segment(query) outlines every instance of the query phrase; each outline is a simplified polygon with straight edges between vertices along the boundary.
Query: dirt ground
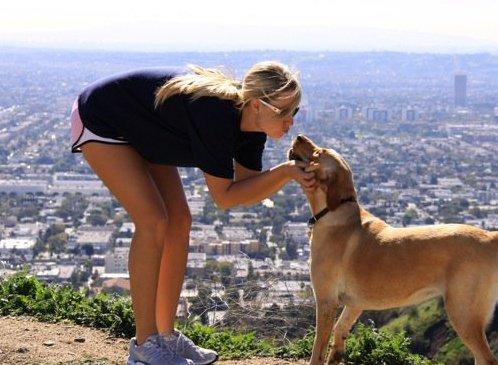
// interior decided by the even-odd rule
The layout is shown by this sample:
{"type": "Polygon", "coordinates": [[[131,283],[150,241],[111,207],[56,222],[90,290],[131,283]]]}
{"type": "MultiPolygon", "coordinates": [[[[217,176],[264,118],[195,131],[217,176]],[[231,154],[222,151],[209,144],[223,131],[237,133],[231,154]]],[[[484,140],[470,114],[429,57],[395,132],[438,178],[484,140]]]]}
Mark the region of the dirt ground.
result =
{"type": "MultiPolygon", "coordinates": [[[[71,324],[52,324],[40,322],[30,317],[7,317],[0,317],[0,364],[5,365],[34,364],[38,365],[53,364],[96,364],[100,365],[115,364],[125,364],[128,350],[128,340],[112,337],[102,331],[71,324]]],[[[226,365],[273,365],[296,364],[303,365],[307,363],[303,360],[291,362],[279,359],[267,358],[256,358],[252,359],[219,361],[215,364],[226,365]]]]}

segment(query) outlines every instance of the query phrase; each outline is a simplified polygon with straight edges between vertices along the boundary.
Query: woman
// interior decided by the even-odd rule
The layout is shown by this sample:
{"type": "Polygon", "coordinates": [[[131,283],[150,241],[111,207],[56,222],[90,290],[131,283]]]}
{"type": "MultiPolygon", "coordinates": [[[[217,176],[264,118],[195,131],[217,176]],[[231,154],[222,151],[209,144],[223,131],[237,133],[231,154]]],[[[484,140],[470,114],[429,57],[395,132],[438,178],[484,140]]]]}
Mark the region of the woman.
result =
{"type": "Polygon", "coordinates": [[[295,180],[306,190],[315,188],[314,173],[303,171],[303,162],[288,161],[263,172],[261,159],[267,136],[278,140],[290,129],[301,98],[301,89],[297,77],[283,64],[270,61],[256,64],[249,69],[241,82],[228,77],[218,70],[189,65],[189,70],[145,69],[112,76],[91,84],[79,96],[72,109],[72,153],[81,152],[90,166],[121,204],[134,222],[136,229],[130,249],[129,268],[132,303],[136,324],[136,336],[131,339],[128,364],[209,364],[217,360],[216,352],[198,347],[184,335],[173,328],[175,316],[186,268],[191,217],[179,175],[176,166],[197,166],[203,171],[207,186],[217,206],[224,209],[257,203],[276,192],[289,181],[295,180]]]}

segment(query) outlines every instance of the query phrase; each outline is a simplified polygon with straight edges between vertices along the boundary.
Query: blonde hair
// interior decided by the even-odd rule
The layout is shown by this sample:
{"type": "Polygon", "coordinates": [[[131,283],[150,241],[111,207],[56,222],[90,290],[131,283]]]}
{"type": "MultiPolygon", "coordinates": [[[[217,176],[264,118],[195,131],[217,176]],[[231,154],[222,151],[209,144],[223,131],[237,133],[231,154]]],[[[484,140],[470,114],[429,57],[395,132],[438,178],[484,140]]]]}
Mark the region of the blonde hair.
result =
{"type": "Polygon", "coordinates": [[[212,96],[227,100],[232,100],[240,110],[252,99],[262,98],[268,101],[279,99],[283,93],[290,93],[284,98],[291,99],[291,103],[282,110],[282,116],[290,113],[299,105],[301,97],[301,87],[296,72],[291,72],[285,65],[275,61],[265,61],[254,64],[247,72],[241,82],[217,69],[200,67],[195,65],[188,65],[188,69],[194,73],[177,76],[169,80],[156,91],[155,106],[157,107],[169,97],[180,93],[190,95],[192,100],[207,96],[212,96]]]}

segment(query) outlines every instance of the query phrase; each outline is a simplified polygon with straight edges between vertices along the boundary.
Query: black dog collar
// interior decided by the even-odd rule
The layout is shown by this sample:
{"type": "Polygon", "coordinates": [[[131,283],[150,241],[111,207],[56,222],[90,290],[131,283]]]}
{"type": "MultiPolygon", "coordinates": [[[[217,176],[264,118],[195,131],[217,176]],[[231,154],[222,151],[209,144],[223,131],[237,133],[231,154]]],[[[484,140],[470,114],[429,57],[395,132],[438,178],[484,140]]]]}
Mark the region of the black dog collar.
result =
{"type": "MultiPolygon", "coordinates": [[[[322,210],[317,214],[311,217],[308,221],[308,227],[311,229],[315,223],[330,211],[328,208],[325,208],[322,210]]],[[[347,202],[355,202],[356,200],[352,195],[351,197],[344,199],[343,198],[340,202],[340,205],[347,202]]]]}
{"type": "Polygon", "coordinates": [[[311,228],[312,228],[315,223],[326,214],[330,211],[329,210],[328,208],[325,208],[322,210],[317,214],[311,217],[308,221],[308,227],[311,228]]]}

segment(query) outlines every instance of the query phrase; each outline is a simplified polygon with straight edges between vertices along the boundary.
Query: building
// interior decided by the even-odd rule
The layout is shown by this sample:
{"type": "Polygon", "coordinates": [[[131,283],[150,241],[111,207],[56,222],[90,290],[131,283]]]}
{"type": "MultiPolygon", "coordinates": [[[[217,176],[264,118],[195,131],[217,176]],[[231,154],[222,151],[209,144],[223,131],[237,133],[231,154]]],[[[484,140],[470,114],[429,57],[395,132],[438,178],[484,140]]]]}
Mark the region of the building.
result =
{"type": "Polygon", "coordinates": [[[130,247],[115,247],[113,252],[108,252],[105,256],[105,273],[128,273],[128,259],[130,247]]]}
{"type": "Polygon", "coordinates": [[[90,250],[94,253],[99,254],[105,254],[108,248],[114,228],[110,227],[96,227],[84,225],[79,227],[77,231],[69,237],[68,246],[68,250],[72,250],[77,246],[85,251],[90,250]]]}
{"type": "Polygon", "coordinates": [[[390,118],[390,114],[388,110],[384,108],[370,107],[367,107],[363,108],[363,114],[366,119],[366,120],[376,122],[389,122],[390,118]]]}
{"type": "Polygon", "coordinates": [[[464,74],[456,74],[454,78],[454,97],[455,107],[466,107],[467,105],[467,76],[464,74]]]}
{"type": "Polygon", "coordinates": [[[0,256],[5,257],[9,256],[13,254],[19,255],[23,255],[27,257],[31,257],[33,248],[36,243],[36,238],[28,237],[18,237],[16,238],[7,238],[0,240],[0,256]]]}
{"type": "Polygon", "coordinates": [[[416,121],[418,117],[418,113],[417,112],[414,108],[408,107],[402,109],[402,121],[409,122],[414,122],[416,121]]]}
{"type": "Polygon", "coordinates": [[[293,222],[287,221],[283,226],[283,232],[284,238],[287,243],[294,243],[300,245],[305,245],[309,243],[308,231],[309,229],[306,222],[293,222]]]}
{"type": "Polygon", "coordinates": [[[131,236],[133,236],[133,235],[135,231],[135,226],[133,222],[123,222],[122,226],[120,227],[119,231],[120,235],[122,233],[127,234],[131,236]]]}
{"type": "Polygon", "coordinates": [[[0,180],[0,191],[6,193],[14,193],[18,194],[33,193],[33,194],[40,193],[47,194],[49,185],[47,181],[42,180],[22,179],[10,179],[8,180],[0,180]]]}
{"type": "Polygon", "coordinates": [[[206,253],[188,253],[187,266],[187,276],[191,276],[195,275],[201,277],[203,277],[205,273],[206,261],[207,256],[206,253]]]}
{"type": "Polygon", "coordinates": [[[108,189],[98,177],[94,175],[61,172],[59,173],[55,173],[51,185],[49,185],[47,193],[52,194],[57,193],[62,195],[64,193],[74,193],[78,192],[84,195],[90,195],[95,194],[103,196],[109,196],[110,194],[108,189]]]}
{"type": "Polygon", "coordinates": [[[375,122],[388,122],[389,120],[389,114],[388,110],[384,109],[378,109],[373,111],[373,119],[371,119],[375,122]]]}
{"type": "Polygon", "coordinates": [[[353,117],[353,109],[350,107],[345,106],[341,106],[337,108],[335,112],[335,116],[337,121],[348,121],[352,119],[353,117]]]}

